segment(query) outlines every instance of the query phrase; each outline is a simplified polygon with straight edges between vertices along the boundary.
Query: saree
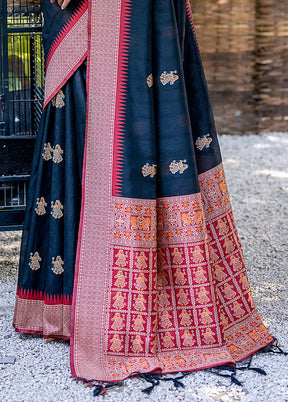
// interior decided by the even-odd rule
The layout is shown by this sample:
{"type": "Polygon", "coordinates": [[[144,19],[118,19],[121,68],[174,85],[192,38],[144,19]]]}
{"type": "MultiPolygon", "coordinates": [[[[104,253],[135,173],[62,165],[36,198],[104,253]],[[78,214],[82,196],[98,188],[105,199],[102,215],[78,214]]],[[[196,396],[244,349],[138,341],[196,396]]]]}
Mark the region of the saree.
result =
{"type": "Polygon", "coordinates": [[[29,200],[24,227],[14,322],[15,330],[70,339],[72,375],[77,378],[104,381],[119,381],[137,373],[162,372],[183,372],[239,362],[273,341],[255,309],[232,211],[209,97],[188,0],[83,0],[74,2],[63,12],[46,0],[43,5],[46,29],[44,36],[46,65],[45,105],[35,151],[29,193],[29,200]],[[53,171],[65,163],[61,178],[51,179],[53,171]],[[58,210],[51,194],[64,188],[66,194],[59,194],[58,210]],[[44,188],[51,204],[42,200],[37,188],[44,188]],[[50,163],[51,167],[44,175],[40,167],[50,163]],[[82,86],[76,83],[86,81],[86,94],[82,86]],[[55,138],[62,131],[62,140],[55,138]],[[85,114],[85,124],[79,116],[85,114]],[[87,101],[83,108],[83,95],[87,101]]]}

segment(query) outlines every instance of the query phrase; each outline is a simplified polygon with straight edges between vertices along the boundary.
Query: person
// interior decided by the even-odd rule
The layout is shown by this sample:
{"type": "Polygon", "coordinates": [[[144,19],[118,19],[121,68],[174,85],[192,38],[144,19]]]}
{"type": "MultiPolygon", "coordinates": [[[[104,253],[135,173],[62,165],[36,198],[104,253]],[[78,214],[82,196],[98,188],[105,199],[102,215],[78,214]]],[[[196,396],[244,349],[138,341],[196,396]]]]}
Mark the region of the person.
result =
{"type": "Polygon", "coordinates": [[[208,93],[188,0],[68,0],[53,2],[43,0],[44,24],[43,32],[46,66],[45,104],[35,148],[23,234],[14,322],[16,331],[70,339],[72,373],[76,378],[113,382],[122,380],[136,373],[170,372],[184,372],[239,362],[273,341],[254,306],[232,211],[208,93]]]}

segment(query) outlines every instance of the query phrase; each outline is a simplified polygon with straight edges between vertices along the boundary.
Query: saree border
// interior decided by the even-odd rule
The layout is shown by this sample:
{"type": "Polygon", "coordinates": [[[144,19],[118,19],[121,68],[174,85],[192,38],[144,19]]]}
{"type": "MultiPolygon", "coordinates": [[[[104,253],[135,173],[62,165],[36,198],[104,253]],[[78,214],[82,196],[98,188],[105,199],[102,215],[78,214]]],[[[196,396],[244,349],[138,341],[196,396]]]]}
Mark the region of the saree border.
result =
{"type": "MultiPolygon", "coordinates": [[[[239,362],[273,341],[255,309],[247,279],[241,248],[231,208],[222,164],[198,176],[201,193],[184,196],[158,198],[157,203],[159,247],[167,254],[170,248],[178,247],[178,243],[187,249],[183,257],[190,259],[188,276],[189,286],[174,286],[176,295],[178,289],[183,288],[195,295],[192,308],[195,324],[176,324],[177,318],[176,310],[169,329],[159,328],[157,343],[158,352],[152,351],[155,334],[151,330],[155,313],[151,307],[155,293],[151,276],[156,248],[154,234],[156,222],[155,200],[132,199],[121,197],[112,197],[113,204],[120,213],[110,212],[109,230],[112,230],[109,241],[110,254],[109,268],[95,274],[95,266],[85,270],[90,277],[90,281],[82,277],[81,289],[86,299],[78,313],[85,316],[79,337],[78,364],[79,371],[72,373],[78,378],[103,381],[119,381],[139,372],[145,373],[161,370],[162,374],[180,371],[190,371],[207,368],[223,364],[239,362]],[[144,333],[122,330],[120,318],[126,315],[125,326],[133,328],[133,321],[131,307],[118,310],[111,308],[115,292],[115,285],[130,297],[129,307],[131,304],[135,273],[143,272],[143,268],[135,267],[134,261],[140,250],[149,253],[149,294],[151,298],[147,323],[147,339],[144,341],[144,333]],[[127,237],[127,228],[136,221],[130,218],[136,214],[148,214],[147,210],[151,211],[151,223],[145,233],[152,235],[140,237],[138,228],[127,237]],[[202,266],[197,257],[194,264],[189,248],[196,253],[201,247],[201,253],[206,254],[207,261],[203,267],[203,271],[192,277],[192,267],[202,266]],[[197,323],[205,305],[216,318],[215,322],[197,323]],[[93,295],[95,308],[105,309],[97,324],[90,314],[93,295]],[[204,288],[208,290],[208,284],[201,280],[203,273],[208,276],[211,289],[210,301],[201,300],[204,288]],[[94,283],[104,276],[103,287],[105,294],[99,303],[100,292],[96,285],[92,292],[90,282],[94,283]],[[189,335],[189,344],[183,347],[180,342],[183,332],[189,335]],[[175,219],[182,220],[183,232],[178,232],[174,224],[175,219]],[[119,268],[121,273],[115,283],[114,276],[119,268]],[[161,229],[161,223],[165,221],[171,224],[161,229]],[[138,338],[137,348],[130,345],[138,338]],[[216,267],[224,266],[217,274],[216,267]],[[96,335],[98,341],[90,340],[96,335]],[[196,337],[191,337],[191,333],[197,333],[196,337]],[[184,212],[190,210],[189,216],[184,212]],[[166,214],[163,221],[161,215],[166,214]],[[114,256],[119,256],[118,262],[114,256]]],[[[181,265],[179,253],[175,254],[174,269],[181,265]]],[[[159,260],[158,278],[163,265],[159,260]]],[[[160,309],[159,320],[166,307],[160,309]]],[[[165,288],[162,283],[160,290],[165,288]]]]}
{"type": "Polygon", "coordinates": [[[88,24],[88,9],[86,9],[84,13],[80,16],[73,26],[54,50],[46,70],[45,90],[44,101],[44,109],[51,100],[63,86],[83,62],[87,56],[88,38],[87,26],[88,24]]]}
{"type": "Polygon", "coordinates": [[[55,304],[48,305],[42,300],[21,299],[17,294],[16,299],[13,323],[13,327],[15,328],[16,332],[34,334],[41,334],[45,338],[52,337],[64,339],[70,339],[71,331],[71,305],[55,304]]]}
{"type": "Polygon", "coordinates": [[[192,29],[192,31],[196,40],[196,41],[198,45],[197,38],[194,22],[193,17],[193,16],[191,8],[191,5],[189,0],[186,0],[186,11],[188,19],[192,29]]]}
{"type": "Polygon", "coordinates": [[[118,74],[117,93],[115,109],[118,111],[115,121],[115,134],[113,154],[112,194],[115,196],[120,196],[123,184],[121,178],[121,174],[123,169],[124,157],[125,122],[126,108],[126,92],[128,84],[128,73],[129,51],[130,25],[130,20],[132,9],[132,0],[128,0],[123,3],[122,14],[121,19],[123,22],[120,27],[119,42],[124,44],[119,49],[119,61],[118,74]]]}
{"type": "Polygon", "coordinates": [[[67,36],[72,28],[78,21],[81,17],[87,10],[88,5],[87,0],[81,4],[79,8],[75,11],[67,22],[62,28],[54,40],[49,51],[47,55],[46,65],[46,69],[49,64],[52,57],[57,48],[61,43],[65,36],[67,36]]]}

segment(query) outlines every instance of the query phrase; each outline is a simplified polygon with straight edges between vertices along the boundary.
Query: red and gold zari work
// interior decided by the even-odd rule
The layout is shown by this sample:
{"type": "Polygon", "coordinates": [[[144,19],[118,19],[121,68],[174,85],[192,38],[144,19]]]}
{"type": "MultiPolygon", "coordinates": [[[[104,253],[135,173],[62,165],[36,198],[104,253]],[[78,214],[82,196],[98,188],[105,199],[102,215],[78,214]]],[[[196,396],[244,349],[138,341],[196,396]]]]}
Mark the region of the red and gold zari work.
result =
{"type": "MultiPolygon", "coordinates": [[[[158,369],[164,373],[194,370],[239,361],[273,341],[254,308],[228,195],[221,159],[216,164],[217,140],[207,128],[207,110],[188,115],[187,94],[184,90],[185,107],[177,114],[175,110],[183,100],[184,77],[181,66],[183,57],[177,53],[178,68],[167,67],[175,63],[175,58],[167,59],[163,68],[165,55],[164,46],[170,37],[171,21],[175,20],[175,2],[167,2],[168,11],[164,22],[164,0],[138,3],[130,0],[91,0],[89,32],[91,49],[88,53],[87,120],[85,155],[83,167],[82,202],[72,309],[71,348],[71,368],[73,376],[89,380],[118,381],[138,372],[147,373],[158,369]],[[157,93],[165,87],[161,97],[162,115],[141,136],[145,137],[144,148],[150,140],[152,149],[156,139],[149,134],[158,126],[158,142],[163,148],[156,151],[154,156],[144,160],[145,150],[140,147],[140,135],[134,148],[129,142],[126,124],[134,116],[124,109],[132,98],[131,104],[136,104],[135,92],[128,93],[127,76],[129,70],[131,81],[133,72],[129,67],[134,59],[127,53],[137,43],[138,33],[128,45],[129,30],[133,30],[131,12],[142,14],[142,5],[150,17],[163,15],[155,27],[154,37],[159,40],[154,54],[162,50],[158,76],[162,77],[161,86],[153,85],[150,66],[145,72],[137,64],[136,88],[144,82],[143,93],[154,88],[157,93]],[[178,191],[165,198],[151,199],[138,193],[124,193],[124,187],[147,186],[147,177],[161,181],[164,165],[169,167],[169,174],[174,175],[175,181],[187,173],[187,180],[198,178],[200,187],[187,188],[183,180],[180,194],[191,195],[174,196],[178,191]],[[197,138],[192,144],[189,129],[182,132],[181,123],[202,117],[205,121],[193,130],[197,138]],[[163,138],[170,140],[171,147],[182,144],[178,151],[171,152],[172,157],[159,164],[159,171],[162,175],[157,177],[157,153],[168,158],[170,150],[163,138]],[[202,155],[197,152],[199,163],[204,162],[205,169],[198,169],[191,158],[195,153],[194,145],[201,152],[208,152],[202,155]],[[165,103],[169,97],[167,89],[175,91],[173,107],[165,103]],[[141,156],[141,176],[136,184],[138,152],[141,156]],[[169,71],[174,74],[169,86],[162,83],[169,71]],[[169,135],[171,125],[176,122],[175,131],[169,135]],[[135,151],[134,159],[128,158],[135,151]],[[171,85],[177,74],[178,79],[171,85]]],[[[149,92],[147,115],[140,114],[137,121],[131,123],[133,136],[146,119],[150,123],[154,117],[150,113],[154,106],[149,92]]],[[[190,83],[195,81],[194,75],[201,70],[200,61],[191,60],[196,69],[186,70],[190,83]]],[[[191,110],[199,103],[205,108],[205,86],[201,97],[194,99],[191,110]]],[[[192,22],[189,1],[179,2],[179,12],[186,4],[188,17],[192,22]]],[[[190,94],[199,91],[199,82],[187,90],[190,94]]],[[[178,39],[170,49],[180,50],[178,39]]],[[[193,45],[186,57],[197,52],[193,45]]],[[[177,25],[175,33],[182,32],[177,25]]]]}
{"type": "Polygon", "coordinates": [[[109,251],[110,264],[107,282],[104,308],[106,312],[102,327],[104,331],[103,342],[102,370],[107,373],[104,380],[120,380],[137,371],[147,372],[160,368],[164,372],[186,371],[218,365],[223,363],[240,361],[272,340],[256,311],[254,306],[243,260],[242,252],[232,214],[223,168],[219,166],[199,176],[201,193],[187,196],[164,198],[154,201],[119,198],[113,197],[112,236],[109,251]]]}
{"type": "Polygon", "coordinates": [[[13,324],[17,331],[19,332],[35,334],[41,334],[45,337],[53,336],[65,339],[69,339],[71,335],[71,297],[63,297],[59,298],[55,296],[50,296],[38,291],[26,291],[18,288],[17,292],[13,324]]]}

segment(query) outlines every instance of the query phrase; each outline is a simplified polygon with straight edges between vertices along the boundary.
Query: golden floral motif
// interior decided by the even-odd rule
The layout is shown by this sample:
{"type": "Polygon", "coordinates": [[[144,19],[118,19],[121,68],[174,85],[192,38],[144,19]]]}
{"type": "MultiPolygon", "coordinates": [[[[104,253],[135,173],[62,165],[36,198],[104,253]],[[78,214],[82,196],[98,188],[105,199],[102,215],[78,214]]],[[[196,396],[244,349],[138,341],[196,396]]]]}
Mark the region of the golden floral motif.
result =
{"type": "Polygon", "coordinates": [[[42,260],[38,252],[36,251],[33,255],[32,251],[30,254],[30,258],[29,267],[34,271],[39,270],[40,268],[40,263],[42,260]]]}
{"type": "Polygon", "coordinates": [[[165,308],[169,306],[170,305],[171,305],[170,301],[169,300],[169,295],[166,290],[162,290],[160,294],[159,295],[159,306],[163,308],[165,308]]]}
{"type": "Polygon", "coordinates": [[[139,293],[136,297],[135,295],[135,301],[134,306],[135,310],[140,311],[145,311],[146,308],[145,303],[145,299],[143,295],[144,294],[139,293]]]}
{"type": "Polygon", "coordinates": [[[146,286],[147,279],[144,274],[145,273],[141,273],[141,274],[138,275],[140,276],[135,277],[136,282],[135,286],[137,290],[142,291],[146,289],[147,289],[147,284],[146,286]]]}
{"type": "Polygon", "coordinates": [[[121,288],[125,288],[126,284],[127,284],[125,276],[123,273],[123,271],[119,270],[115,276],[114,277],[116,280],[114,284],[115,287],[121,288]]]}
{"type": "Polygon", "coordinates": [[[175,347],[175,343],[174,343],[172,334],[169,332],[164,332],[166,333],[162,335],[162,339],[164,348],[169,349],[173,348],[175,347]]]}
{"type": "Polygon", "coordinates": [[[160,80],[163,85],[166,86],[167,84],[174,85],[177,80],[179,79],[179,75],[178,75],[176,70],[174,71],[169,71],[171,72],[164,71],[160,76],[160,80]]]}
{"type": "Polygon", "coordinates": [[[143,348],[142,345],[144,342],[142,340],[140,335],[136,335],[136,336],[132,341],[132,348],[131,348],[133,353],[139,353],[143,352],[143,348]]]}
{"type": "Polygon", "coordinates": [[[170,164],[169,166],[170,172],[174,175],[179,172],[181,174],[183,174],[185,170],[187,170],[189,166],[186,164],[186,160],[181,160],[179,161],[173,160],[170,164]]]}
{"type": "Polygon", "coordinates": [[[151,164],[147,163],[142,167],[142,173],[144,177],[150,176],[150,178],[152,178],[156,175],[157,171],[157,165],[155,164],[149,165],[151,164]]]}
{"type": "Polygon", "coordinates": [[[44,197],[39,198],[41,199],[37,198],[35,211],[38,216],[41,216],[47,213],[46,212],[45,206],[46,208],[47,204],[44,197]]]}
{"type": "Polygon", "coordinates": [[[52,156],[53,148],[51,146],[50,142],[46,143],[44,143],[44,149],[42,155],[43,159],[46,161],[50,160],[51,158],[52,160],[52,156]]]}
{"type": "Polygon", "coordinates": [[[114,335],[111,341],[110,341],[111,343],[110,350],[115,353],[119,353],[122,349],[123,348],[123,344],[122,337],[120,338],[121,337],[117,334],[114,334],[114,335]]]}
{"type": "Polygon", "coordinates": [[[182,256],[182,251],[177,248],[174,248],[173,253],[172,251],[173,260],[173,264],[177,265],[181,265],[184,261],[184,260],[182,256]]]}
{"type": "Polygon", "coordinates": [[[127,253],[125,253],[122,249],[120,250],[119,250],[115,256],[117,257],[115,264],[120,267],[124,268],[127,264],[128,263],[127,258],[127,253]]]}
{"type": "Polygon", "coordinates": [[[215,333],[210,329],[212,328],[207,328],[204,332],[203,330],[204,343],[208,344],[212,344],[216,342],[215,338],[214,337],[215,333]]]}
{"type": "Polygon", "coordinates": [[[113,321],[113,324],[111,326],[112,329],[116,331],[119,331],[123,329],[124,325],[123,321],[124,321],[123,317],[118,313],[119,312],[115,313],[114,317],[111,318],[111,321],[113,321]]]}
{"type": "Polygon", "coordinates": [[[185,291],[185,290],[181,288],[178,293],[177,295],[178,301],[178,305],[181,306],[187,306],[189,303],[189,299],[186,292],[185,291]]]}
{"type": "Polygon", "coordinates": [[[147,80],[147,84],[150,89],[153,85],[154,83],[154,78],[152,73],[148,75],[147,80]]]}
{"type": "Polygon", "coordinates": [[[132,327],[135,332],[143,332],[145,328],[144,329],[145,320],[141,314],[138,314],[135,318],[134,316],[132,327]]]}
{"type": "Polygon", "coordinates": [[[63,273],[64,271],[64,267],[63,269],[64,262],[60,256],[57,256],[55,260],[54,256],[52,259],[52,265],[53,265],[51,269],[54,274],[59,275],[63,273]]]}
{"type": "Polygon", "coordinates": [[[51,215],[56,219],[61,219],[59,218],[63,217],[63,212],[62,212],[64,207],[63,206],[59,200],[56,200],[55,203],[55,205],[53,201],[51,201],[51,215]]]}
{"type": "Polygon", "coordinates": [[[183,346],[186,347],[192,347],[195,343],[195,341],[193,335],[189,330],[185,330],[182,336],[183,342],[183,346]]]}
{"type": "Polygon", "coordinates": [[[125,297],[124,297],[122,292],[118,291],[114,297],[113,298],[114,301],[113,306],[114,308],[120,310],[124,309],[126,305],[125,301],[125,297]]]}
{"type": "Polygon", "coordinates": [[[168,328],[172,326],[172,322],[170,320],[172,317],[167,310],[165,310],[161,313],[160,320],[160,324],[162,328],[168,328]]]}
{"type": "Polygon", "coordinates": [[[53,150],[53,159],[52,157],[53,162],[57,164],[63,161],[63,157],[62,156],[64,152],[61,148],[62,147],[58,144],[57,143],[53,150]]]}
{"type": "Polygon", "coordinates": [[[195,144],[197,148],[201,151],[206,148],[207,149],[209,148],[213,140],[210,136],[210,133],[207,134],[201,137],[198,137],[195,144]]]}
{"type": "Polygon", "coordinates": [[[53,106],[57,108],[61,108],[65,106],[65,101],[64,103],[65,96],[62,90],[59,90],[55,96],[53,97],[51,101],[52,105],[53,106]]]}
{"type": "Polygon", "coordinates": [[[147,263],[148,257],[144,254],[146,253],[142,251],[138,254],[137,252],[136,257],[137,261],[136,262],[136,267],[139,269],[146,269],[147,267],[147,263]]]}

